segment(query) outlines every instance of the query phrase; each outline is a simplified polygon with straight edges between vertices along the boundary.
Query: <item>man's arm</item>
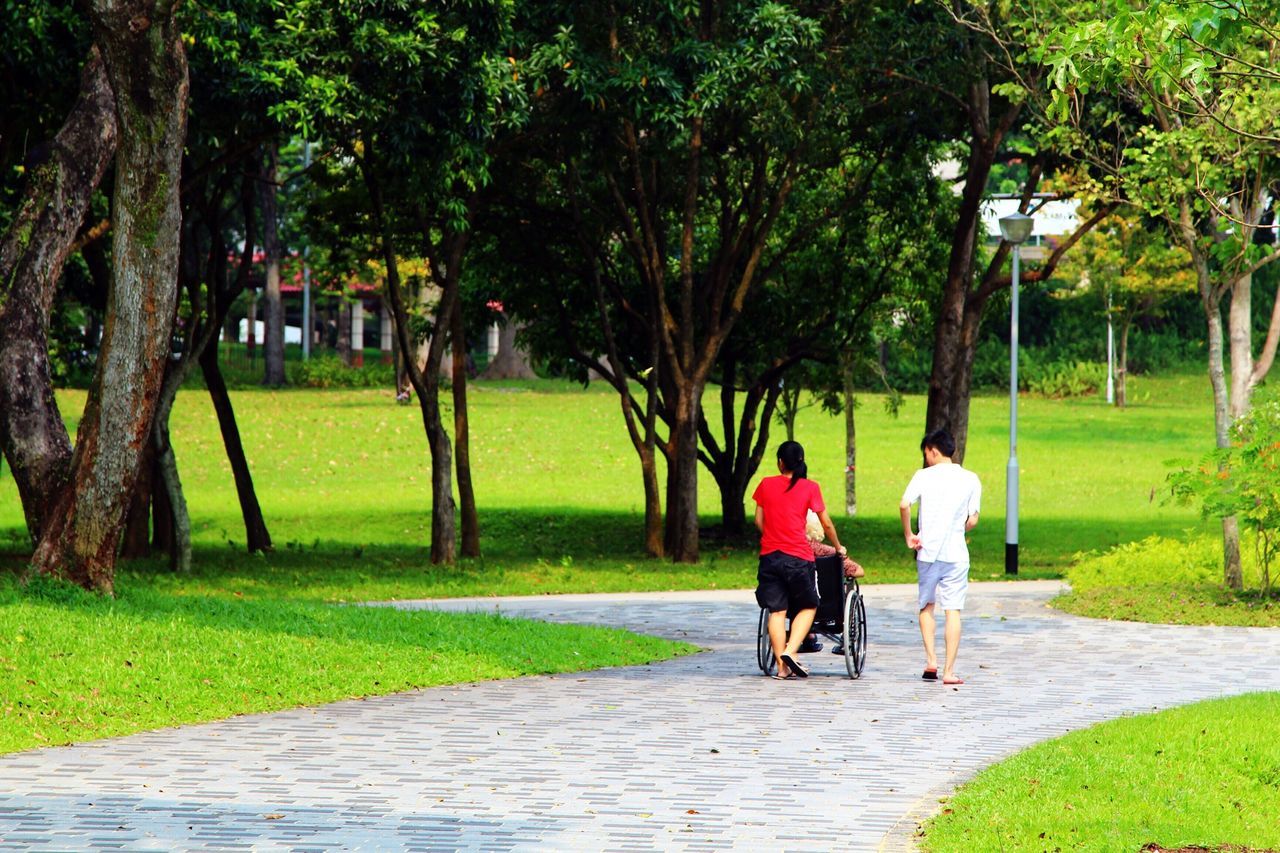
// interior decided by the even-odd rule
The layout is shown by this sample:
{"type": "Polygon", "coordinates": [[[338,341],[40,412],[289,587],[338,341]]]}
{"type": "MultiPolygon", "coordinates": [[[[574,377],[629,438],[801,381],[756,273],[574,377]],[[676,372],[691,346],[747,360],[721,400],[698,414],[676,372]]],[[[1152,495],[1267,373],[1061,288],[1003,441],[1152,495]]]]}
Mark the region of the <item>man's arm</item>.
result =
{"type": "Polygon", "coordinates": [[[979,516],[979,512],[974,512],[966,518],[964,525],[965,532],[971,531],[978,524],[979,516]]]}
{"type": "Polygon", "coordinates": [[[900,504],[900,513],[904,537],[907,547],[918,551],[922,546],[920,538],[917,534],[913,533],[911,527],[911,504],[903,500],[900,504]]]}
{"type": "Polygon", "coordinates": [[[764,533],[764,513],[763,508],[758,504],[755,509],[754,517],[755,525],[760,533],[764,533]]]}

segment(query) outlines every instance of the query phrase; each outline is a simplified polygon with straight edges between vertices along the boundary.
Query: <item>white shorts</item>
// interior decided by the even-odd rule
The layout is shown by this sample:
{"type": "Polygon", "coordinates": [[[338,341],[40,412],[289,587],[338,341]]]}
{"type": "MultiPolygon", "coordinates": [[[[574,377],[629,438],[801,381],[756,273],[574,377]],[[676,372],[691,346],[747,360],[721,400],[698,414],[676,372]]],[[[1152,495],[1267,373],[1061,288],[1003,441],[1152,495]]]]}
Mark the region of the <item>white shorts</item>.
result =
{"type": "Polygon", "coordinates": [[[920,611],[932,603],[944,610],[964,610],[968,581],[969,565],[939,561],[928,563],[917,560],[918,582],[918,601],[920,611]]]}

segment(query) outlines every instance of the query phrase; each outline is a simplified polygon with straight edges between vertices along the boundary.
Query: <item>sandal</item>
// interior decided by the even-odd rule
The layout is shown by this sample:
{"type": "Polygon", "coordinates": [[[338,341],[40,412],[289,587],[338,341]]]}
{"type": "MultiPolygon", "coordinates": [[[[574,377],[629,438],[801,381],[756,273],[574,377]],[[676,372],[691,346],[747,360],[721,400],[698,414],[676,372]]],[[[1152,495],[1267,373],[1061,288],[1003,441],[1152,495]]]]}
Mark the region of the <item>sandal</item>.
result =
{"type": "Polygon", "coordinates": [[[782,662],[786,664],[789,670],[796,676],[802,678],[807,678],[809,674],[808,670],[799,664],[791,654],[785,653],[781,655],[782,662]]]}

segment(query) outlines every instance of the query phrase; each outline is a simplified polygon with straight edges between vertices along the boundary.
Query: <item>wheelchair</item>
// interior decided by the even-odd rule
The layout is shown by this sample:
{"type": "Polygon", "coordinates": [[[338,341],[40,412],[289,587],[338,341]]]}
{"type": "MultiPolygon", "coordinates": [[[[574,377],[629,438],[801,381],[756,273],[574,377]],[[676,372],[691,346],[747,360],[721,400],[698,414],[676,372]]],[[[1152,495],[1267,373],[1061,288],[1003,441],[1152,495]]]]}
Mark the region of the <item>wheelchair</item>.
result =
{"type": "MultiPolygon", "coordinates": [[[[835,555],[816,559],[817,579],[820,602],[811,631],[842,645],[847,672],[851,679],[859,678],[865,666],[867,644],[865,607],[858,580],[844,577],[842,557],[835,555]]],[[[766,675],[776,674],[777,667],[767,630],[769,611],[761,607],[758,624],[757,651],[757,664],[766,675]]]]}

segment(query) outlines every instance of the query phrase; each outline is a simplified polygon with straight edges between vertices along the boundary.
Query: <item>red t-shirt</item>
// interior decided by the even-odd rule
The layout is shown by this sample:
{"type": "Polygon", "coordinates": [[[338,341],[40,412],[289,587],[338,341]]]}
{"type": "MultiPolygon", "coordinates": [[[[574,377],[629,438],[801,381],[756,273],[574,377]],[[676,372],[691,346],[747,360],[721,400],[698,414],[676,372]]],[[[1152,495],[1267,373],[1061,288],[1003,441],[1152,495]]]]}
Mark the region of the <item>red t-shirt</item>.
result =
{"type": "Polygon", "coordinates": [[[792,480],[789,476],[778,475],[764,478],[753,493],[753,499],[764,511],[764,529],[761,536],[760,554],[778,551],[809,561],[814,560],[814,554],[805,532],[806,512],[811,509],[817,513],[823,512],[825,507],[818,484],[810,479],[799,479],[788,492],[792,480]]]}

